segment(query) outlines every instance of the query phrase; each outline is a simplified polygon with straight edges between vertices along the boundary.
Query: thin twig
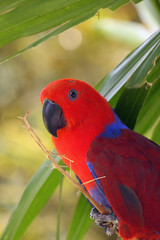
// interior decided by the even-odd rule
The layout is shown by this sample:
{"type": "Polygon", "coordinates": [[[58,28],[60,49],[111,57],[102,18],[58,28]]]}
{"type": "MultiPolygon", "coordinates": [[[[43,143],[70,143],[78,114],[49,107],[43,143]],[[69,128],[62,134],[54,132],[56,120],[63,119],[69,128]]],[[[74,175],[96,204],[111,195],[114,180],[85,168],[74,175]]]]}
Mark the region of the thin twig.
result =
{"type": "MultiPolygon", "coordinates": [[[[42,150],[45,154],[48,159],[51,160],[54,166],[54,168],[58,169],[68,180],[68,181],[76,187],[79,191],[83,193],[96,208],[101,214],[109,214],[109,212],[101,205],[96,202],[89,194],[84,188],[83,185],[82,185],[78,183],[74,180],[72,178],[68,173],[68,172],[63,170],[59,164],[53,159],[50,152],[44,145],[41,140],[37,135],[36,133],[31,127],[27,119],[28,116],[30,112],[29,112],[23,117],[17,117],[20,119],[24,122],[31,136],[38,145],[42,150]]],[[[52,153],[52,155],[58,156],[62,158],[64,158],[66,157],[59,154],[56,154],[52,153]]],[[[69,160],[70,160],[70,163],[74,161],[67,158],[69,160]]],[[[105,176],[101,177],[104,178],[105,176]]],[[[88,182],[84,183],[85,184],[88,182]]],[[[96,180],[95,178],[94,180],[96,180]]]]}
{"type": "Polygon", "coordinates": [[[106,178],[106,176],[102,176],[102,177],[95,178],[86,182],[85,182],[80,185],[85,185],[91,182],[101,179],[106,178]]]}

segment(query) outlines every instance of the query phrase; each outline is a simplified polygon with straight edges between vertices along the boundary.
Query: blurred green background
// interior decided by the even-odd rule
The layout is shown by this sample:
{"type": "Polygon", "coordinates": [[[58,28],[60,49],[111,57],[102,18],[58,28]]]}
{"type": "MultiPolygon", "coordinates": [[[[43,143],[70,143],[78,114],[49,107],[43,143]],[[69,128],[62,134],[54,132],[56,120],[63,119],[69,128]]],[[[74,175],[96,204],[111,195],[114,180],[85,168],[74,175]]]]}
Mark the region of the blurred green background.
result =
{"type": "MultiPolygon", "coordinates": [[[[7,223],[12,212],[18,203],[27,183],[45,159],[45,157],[33,140],[17,116],[24,116],[26,112],[31,111],[29,121],[50,151],[53,147],[51,143],[50,137],[43,125],[41,114],[41,105],[39,99],[40,91],[51,81],[62,78],[70,78],[81,79],[94,86],[122,60],[134,49],[137,47],[154,32],[157,28],[156,22],[145,3],[141,2],[136,6],[130,3],[113,12],[109,10],[100,10],[96,16],[74,28],[68,30],[56,37],[49,40],[35,48],[16,58],[0,65],[0,235],[1,235],[7,223]]],[[[39,239],[52,240],[56,239],[56,229],[58,198],[58,188],[54,195],[33,222],[25,234],[22,239],[26,240],[39,239]]],[[[61,227],[61,239],[65,239],[74,211],[78,198],[77,190],[64,179],[62,198],[61,227]]],[[[34,36],[18,40],[4,47],[0,51],[0,58],[2,59],[11,54],[23,48],[27,45],[36,40],[38,36],[34,36]]],[[[103,230],[93,224],[85,237],[85,240],[95,239],[99,240],[107,238],[103,230]]]]}

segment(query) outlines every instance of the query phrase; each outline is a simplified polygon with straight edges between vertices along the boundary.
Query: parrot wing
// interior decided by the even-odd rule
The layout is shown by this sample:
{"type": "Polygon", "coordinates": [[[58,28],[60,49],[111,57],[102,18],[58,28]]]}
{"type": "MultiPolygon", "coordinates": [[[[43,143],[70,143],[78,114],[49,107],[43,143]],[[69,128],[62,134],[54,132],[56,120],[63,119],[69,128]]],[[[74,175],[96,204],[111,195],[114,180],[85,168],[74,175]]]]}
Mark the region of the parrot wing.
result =
{"type": "Polygon", "coordinates": [[[90,149],[87,154],[87,163],[94,178],[103,176],[107,177],[97,180],[103,190],[113,210],[119,219],[137,229],[142,228],[144,224],[144,218],[149,218],[152,225],[154,224],[155,230],[159,231],[160,229],[159,225],[160,219],[160,176],[160,147],[148,139],[129,129],[121,129],[121,133],[119,136],[109,137],[106,132],[102,134],[92,142],[90,149]],[[145,213],[145,206],[147,209],[147,213],[145,213]]]}

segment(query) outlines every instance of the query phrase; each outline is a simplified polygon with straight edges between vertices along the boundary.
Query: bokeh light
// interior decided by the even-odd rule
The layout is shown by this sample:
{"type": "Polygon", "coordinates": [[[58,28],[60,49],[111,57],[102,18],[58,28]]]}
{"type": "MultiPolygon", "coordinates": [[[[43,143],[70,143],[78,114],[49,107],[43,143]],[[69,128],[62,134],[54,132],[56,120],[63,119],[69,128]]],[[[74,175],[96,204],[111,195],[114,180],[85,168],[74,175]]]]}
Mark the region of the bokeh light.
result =
{"type": "Polygon", "coordinates": [[[80,31],[81,30],[79,30],[75,28],[72,28],[62,33],[58,36],[58,39],[60,44],[65,50],[72,51],[78,48],[80,45],[82,41],[82,35],[80,31]]]}

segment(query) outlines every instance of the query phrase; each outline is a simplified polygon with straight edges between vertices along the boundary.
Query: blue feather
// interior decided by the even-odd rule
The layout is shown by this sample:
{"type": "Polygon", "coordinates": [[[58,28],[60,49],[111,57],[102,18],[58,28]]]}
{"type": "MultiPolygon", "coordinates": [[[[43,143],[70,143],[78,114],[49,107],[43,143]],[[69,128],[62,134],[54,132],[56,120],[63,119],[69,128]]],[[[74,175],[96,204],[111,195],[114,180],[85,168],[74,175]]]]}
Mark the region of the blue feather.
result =
{"type": "Polygon", "coordinates": [[[115,139],[121,135],[121,129],[128,129],[128,127],[124,125],[116,114],[114,112],[116,120],[116,121],[110,124],[111,125],[106,125],[105,131],[102,133],[101,133],[99,137],[103,136],[104,137],[108,139],[113,138],[115,139]]]}
{"type": "MultiPolygon", "coordinates": [[[[101,204],[105,207],[108,208],[106,207],[110,207],[110,205],[106,197],[100,184],[99,180],[95,180],[96,184],[95,187],[90,189],[89,192],[90,194],[94,199],[96,201],[100,204],[101,204]]],[[[97,177],[97,176],[93,168],[92,163],[91,163],[87,161],[87,164],[91,172],[94,179],[98,178],[97,177]]]]}
{"type": "Polygon", "coordinates": [[[160,235],[160,233],[156,231],[155,232],[160,235]]]}

